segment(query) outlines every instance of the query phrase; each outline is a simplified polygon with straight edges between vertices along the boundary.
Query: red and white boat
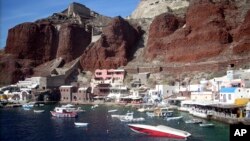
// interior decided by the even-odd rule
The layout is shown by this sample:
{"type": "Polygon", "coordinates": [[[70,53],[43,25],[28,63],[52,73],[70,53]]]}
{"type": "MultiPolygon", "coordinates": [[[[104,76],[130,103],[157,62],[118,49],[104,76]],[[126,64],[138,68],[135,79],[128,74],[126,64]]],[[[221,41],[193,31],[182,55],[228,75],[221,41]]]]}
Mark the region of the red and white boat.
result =
{"type": "Polygon", "coordinates": [[[150,136],[161,137],[165,137],[179,139],[185,139],[190,136],[191,136],[191,134],[185,131],[180,130],[176,129],[166,126],[161,125],[155,126],[140,124],[128,124],[129,128],[135,132],[148,135],[150,136]]]}
{"type": "Polygon", "coordinates": [[[55,111],[50,111],[52,115],[52,116],[57,117],[66,117],[73,118],[77,117],[78,113],[77,115],[77,112],[69,112],[65,110],[66,109],[61,107],[57,107],[53,110],[55,111]]]}

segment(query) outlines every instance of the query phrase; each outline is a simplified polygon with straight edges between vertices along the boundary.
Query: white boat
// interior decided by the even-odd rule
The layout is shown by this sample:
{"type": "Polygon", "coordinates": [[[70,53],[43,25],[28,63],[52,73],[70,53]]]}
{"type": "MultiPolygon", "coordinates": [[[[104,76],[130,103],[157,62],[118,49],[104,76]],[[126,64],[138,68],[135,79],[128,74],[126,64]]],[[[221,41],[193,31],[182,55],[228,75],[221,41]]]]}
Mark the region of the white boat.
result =
{"type": "Polygon", "coordinates": [[[198,125],[201,127],[213,127],[215,125],[211,123],[202,123],[198,125]]]}
{"type": "Polygon", "coordinates": [[[176,117],[168,117],[164,118],[168,121],[173,120],[179,120],[183,118],[183,116],[180,116],[176,117]]]}
{"type": "Polygon", "coordinates": [[[55,107],[54,111],[50,111],[52,115],[52,116],[57,117],[67,117],[74,118],[78,116],[77,112],[69,112],[64,109],[66,108],[59,107],[55,107]]]}
{"type": "Polygon", "coordinates": [[[155,116],[165,117],[169,117],[173,116],[173,111],[169,109],[171,108],[166,107],[165,108],[161,108],[155,109],[154,114],[155,112],[155,116]]]}
{"type": "Polygon", "coordinates": [[[70,108],[75,106],[71,104],[67,104],[65,105],[60,106],[64,108],[70,108]]]}
{"type": "Polygon", "coordinates": [[[100,106],[97,104],[92,106],[91,105],[91,109],[94,109],[100,106]]]}
{"type": "Polygon", "coordinates": [[[30,103],[23,104],[22,107],[25,108],[33,108],[35,103],[34,102],[30,102],[30,103]]]}
{"type": "Polygon", "coordinates": [[[68,112],[83,112],[86,110],[82,110],[81,107],[77,107],[77,108],[70,106],[70,103],[69,105],[65,105],[60,107],[62,109],[63,109],[68,112]]]}
{"type": "Polygon", "coordinates": [[[190,136],[191,136],[191,134],[185,131],[177,129],[162,125],[155,126],[140,124],[128,124],[128,126],[132,131],[143,134],[150,135],[148,136],[164,137],[178,139],[185,139],[190,136]]]}
{"type": "Polygon", "coordinates": [[[153,118],[151,117],[155,117],[155,114],[152,112],[146,112],[147,116],[153,118]]]}
{"type": "Polygon", "coordinates": [[[118,111],[117,109],[112,109],[114,110],[108,110],[108,113],[112,113],[118,111]]]}
{"type": "Polygon", "coordinates": [[[88,123],[78,122],[74,122],[75,126],[84,127],[85,127],[89,124],[88,123]]]}
{"type": "Polygon", "coordinates": [[[141,122],[146,120],[142,117],[138,118],[134,118],[133,116],[133,112],[129,113],[129,112],[124,115],[111,115],[111,117],[113,117],[117,118],[122,122],[141,122]]]}
{"type": "Polygon", "coordinates": [[[35,113],[42,113],[46,110],[34,110],[35,113]]]}
{"type": "Polygon", "coordinates": [[[184,122],[187,124],[201,124],[202,122],[202,120],[196,119],[191,119],[193,120],[188,120],[184,122]]]}

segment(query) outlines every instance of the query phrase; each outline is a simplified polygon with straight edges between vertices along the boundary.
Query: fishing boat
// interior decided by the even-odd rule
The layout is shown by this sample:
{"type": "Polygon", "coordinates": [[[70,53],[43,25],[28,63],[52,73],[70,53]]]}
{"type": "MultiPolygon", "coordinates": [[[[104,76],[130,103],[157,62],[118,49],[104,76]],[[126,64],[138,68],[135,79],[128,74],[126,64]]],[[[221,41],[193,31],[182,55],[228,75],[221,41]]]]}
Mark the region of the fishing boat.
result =
{"type": "Polygon", "coordinates": [[[75,126],[81,127],[85,127],[89,124],[88,123],[78,122],[74,122],[75,126]]]}
{"type": "Polygon", "coordinates": [[[165,119],[168,121],[175,120],[179,120],[183,118],[183,116],[180,116],[176,117],[166,117],[165,119]]]}
{"type": "Polygon", "coordinates": [[[203,123],[202,120],[196,119],[191,119],[193,120],[188,120],[184,122],[187,124],[199,124],[203,123]]]}
{"type": "Polygon", "coordinates": [[[112,109],[114,110],[108,110],[108,113],[112,113],[118,111],[117,109],[112,109]]]}
{"type": "Polygon", "coordinates": [[[73,118],[77,117],[78,113],[77,115],[77,112],[69,112],[65,110],[66,109],[61,107],[57,107],[53,110],[55,111],[50,111],[52,115],[52,116],[57,117],[66,117],[73,118]]]}
{"type": "Polygon", "coordinates": [[[185,131],[177,129],[162,125],[152,126],[153,125],[137,124],[128,124],[128,127],[133,131],[137,133],[145,134],[146,135],[158,137],[164,137],[178,139],[185,139],[190,136],[191,136],[191,134],[185,131]]]}
{"type": "Polygon", "coordinates": [[[202,123],[198,125],[201,127],[214,127],[214,124],[210,123],[202,123]]]}
{"type": "Polygon", "coordinates": [[[71,107],[75,105],[70,106],[72,105],[70,104],[66,104],[68,105],[64,105],[59,108],[63,109],[68,112],[83,112],[86,110],[82,110],[81,107],[80,107],[75,108],[77,107],[71,107]]]}
{"type": "Polygon", "coordinates": [[[33,110],[35,114],[36,113],[42,113],[46,110],[33,110]]]}

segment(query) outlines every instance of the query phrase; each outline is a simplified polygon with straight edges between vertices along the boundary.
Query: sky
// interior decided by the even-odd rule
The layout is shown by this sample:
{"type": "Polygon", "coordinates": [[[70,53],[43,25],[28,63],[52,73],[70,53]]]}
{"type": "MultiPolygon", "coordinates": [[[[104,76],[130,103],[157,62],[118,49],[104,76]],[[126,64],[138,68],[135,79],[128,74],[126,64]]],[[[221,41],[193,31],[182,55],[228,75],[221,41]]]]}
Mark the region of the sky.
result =
{"type": "Polygon", "coordinates": [[[97,12],[103,15],[112,17],[119,16],[125,17],[130,15],[136,7],[140,0],[0,0],[0,48],[5,47],[8,31],[11,28],[15,26],[24,22],[33,22],[38,19],[45,18],[53,14],[53,13],[60,12],[67,8],[69,4],[73,2],[77,2],[82,4],[86,6],[92,10],[97,12]]]}

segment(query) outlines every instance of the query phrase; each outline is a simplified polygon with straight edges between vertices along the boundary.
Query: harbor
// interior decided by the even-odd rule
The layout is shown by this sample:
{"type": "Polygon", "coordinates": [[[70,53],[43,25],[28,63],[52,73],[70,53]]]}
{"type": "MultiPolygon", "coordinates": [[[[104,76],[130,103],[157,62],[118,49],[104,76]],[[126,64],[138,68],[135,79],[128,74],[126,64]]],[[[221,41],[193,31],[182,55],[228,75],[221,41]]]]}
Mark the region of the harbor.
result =
{"type": "Polygon", "coordinates": [[[134,117],[144,117],[146,121],[133,123],[135,124],[160,125],[168,126],[177,129],[186,131],[192,134],[186,141],[210,141],[212,140],[229,141],[229,125],[215,121],[203,120],[207,123],[213,123],[215,127],[201,127],[197,124],[188,124],[184,121],[194,118],[185,112],[174,111],[175,115],[183,116],[183,119],[179,120],[166,121],[161,117],[150,118],[144,113],[139,112],[134,108],[130,106],[125,107],[121,106],[115,106],[99,104],[99,106],[94,109],[90,108],[94,105],[76,105],[86,111],[78,113],[78,118],[62,118],[52,117],[50,113],[53,109],[59,105],[51,104],[53,105],[46,105],[41,109],[46,110],[42,113],[34,113],[32,109],[27,111],[20,107],[11,109],[5,108],[1,109],[1,117],[0,121],[1,125],[0,140],[8,140],[31,141],[35,139],[41,141],[52,140],[65,141],[73,139],[77,141],[90,140],[100,141],[117,140],[125,141],[130,140],[140,140],[145,141],[149,140],[156,141],[166,140],[171,141],[176,141],[176,139],[157,137],[151,137],[133,132],[128,126],[129,123],[122,122],[118,119],[110,117],[113,114],[123,115],[129,112],[134,112],[134,117]],[[78,127],[73,123],[80,123],[88,123],[87,127],[78,127]],[[117,111],[110,113],[107,111],[117,109],[117,111]]]}

